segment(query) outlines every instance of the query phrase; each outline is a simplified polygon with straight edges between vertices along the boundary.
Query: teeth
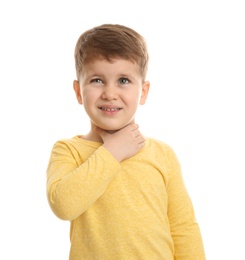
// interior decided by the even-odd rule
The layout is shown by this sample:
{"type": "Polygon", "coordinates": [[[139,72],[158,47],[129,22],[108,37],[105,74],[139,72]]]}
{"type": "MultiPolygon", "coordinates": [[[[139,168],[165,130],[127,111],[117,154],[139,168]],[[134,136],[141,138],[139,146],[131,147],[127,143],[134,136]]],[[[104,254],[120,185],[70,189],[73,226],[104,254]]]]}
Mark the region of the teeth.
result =
{"type": "Polygon", "coordinates": [[[101,107],[101,110],[109,111],[113,111],[120,110],[120,108],[107,108],[101,107]]]}

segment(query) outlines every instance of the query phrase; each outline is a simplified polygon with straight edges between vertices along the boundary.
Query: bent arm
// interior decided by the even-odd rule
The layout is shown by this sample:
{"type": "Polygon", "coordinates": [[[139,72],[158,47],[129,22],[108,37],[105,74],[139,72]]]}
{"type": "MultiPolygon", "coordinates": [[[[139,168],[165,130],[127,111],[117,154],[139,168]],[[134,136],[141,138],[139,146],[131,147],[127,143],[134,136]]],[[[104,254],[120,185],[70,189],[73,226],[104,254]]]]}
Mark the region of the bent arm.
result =
{"type": "Polygon", "coordinates": [[[110,182],[117,174],[121,170],[121,166],[104,147],[100,147],[86,160],[80,165],[78,165],[71,152],[63,143],[57,143],[53,148],[47,172],[47,195],[50,206],[55,215],[60,218],[66,220],[72,220],[76,218],[89,208],[103,193],[106,189],[110,182]]]}

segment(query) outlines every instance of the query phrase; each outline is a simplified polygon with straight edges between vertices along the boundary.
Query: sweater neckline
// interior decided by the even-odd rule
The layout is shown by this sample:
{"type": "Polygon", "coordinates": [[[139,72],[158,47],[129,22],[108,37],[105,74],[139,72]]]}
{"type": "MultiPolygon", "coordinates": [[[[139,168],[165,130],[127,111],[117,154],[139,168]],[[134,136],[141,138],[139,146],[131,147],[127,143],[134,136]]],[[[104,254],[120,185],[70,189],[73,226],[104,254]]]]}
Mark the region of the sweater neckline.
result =
{"type": "MultiPolygon", "coordinates": [[[[94,141],[83,139],[82,138],[83,135],[77,135],[73,137],[74,140],[75,138],[75,140],[80,142],[84,144],[95,148],[99,148],[103,143],[95,141],[94,141]]],[[[146,138],[145,144],[143,148],[139,151],[141,151],[147,148],[150,144],[150,139],[148,138],[146,138]]]]}

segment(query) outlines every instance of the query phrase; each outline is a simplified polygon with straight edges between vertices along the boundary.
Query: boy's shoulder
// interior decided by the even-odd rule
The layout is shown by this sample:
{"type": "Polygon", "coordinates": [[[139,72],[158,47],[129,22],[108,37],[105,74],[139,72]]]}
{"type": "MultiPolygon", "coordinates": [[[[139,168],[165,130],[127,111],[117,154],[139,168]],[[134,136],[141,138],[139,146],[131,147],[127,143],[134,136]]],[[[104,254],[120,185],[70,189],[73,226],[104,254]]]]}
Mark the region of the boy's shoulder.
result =
{"type": "Polygon", "coordinates": [[[78,136],[72,136],[74,137],[66,138],[62,138],[58,139],[54,142],[53,146],[68,146],[73,145],[79,141],[78,137],[77,139],[78,136]]]}
{"type": "Polygon", "coordinates": [[[147,146],[151,148],[158,149],[165,151],[172,151],[173,153],[173,148],[167,143],[161,140],[150,137],[148,137],[146,138],[147,142],[147,146]]]}
{"type": "Polygon", "coordinates": [[[83,139],[82,140],[82,135],[75,135],[75,136],[68,138],[63,138],[56,140],[56,141],[53,145],[53,150],[58,149],[56,150],[62,151],[60,150],[67,151],[73,153],[79,153],[82,151],[92,151],[100,147],[101,145],[101,143],[90,141],[83,139]]]}
{"type": "Polygon", "coordinates": [[[175,151],[173,147],[168,143],[161,140],[150,137],[147,137],[147,148],[148,148],[150,153],[152,153],[156,155],[159,154],[164,155],[169,158],[176,159],[177,159],[177,156],[175,151]]]}
{"type": "Polygon", "coordinates": [[[177,156],[173,148],[167,143],[163,141],[153,138],[150,137],[146,138],[146,146],[143,153],[146,160],[150,161],[161,168],[164,167],[166,173],[167,172],[169,171],[165,169],[171,169],[178,167],[179,167],[180,164],[177,156]]]}
{"type": "Polygon", "coordinates": [[[82,145],[82,144],[86,146],[93,146],[95,147],[101,145],[100,143],[95,142],[83,139],[82,140],[82,135],[75,135],[75,136],[68,138],[62,138],[56,141],[55,144],[55,145],[58,144],[62,144],[67,146],[71,146],[82,145]]]}

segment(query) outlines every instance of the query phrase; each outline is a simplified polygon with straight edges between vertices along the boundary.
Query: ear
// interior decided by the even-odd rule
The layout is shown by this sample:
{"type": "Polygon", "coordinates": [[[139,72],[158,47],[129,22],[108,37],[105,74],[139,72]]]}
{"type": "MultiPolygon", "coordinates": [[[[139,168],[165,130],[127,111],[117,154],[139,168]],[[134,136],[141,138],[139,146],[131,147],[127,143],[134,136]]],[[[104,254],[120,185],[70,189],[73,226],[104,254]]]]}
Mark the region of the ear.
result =
{"type": "Polygon", "coordinates": [[[80,89],[80,85],[78,80],[74,80],[73,83],[73,88],[75,92],[77,100],[79,104],[83,104],[81,93],[80,89]]]}
{"type": "Polygon", "coordinates": [[[141,96],[139,104],[142,105],[144,105],[146,101],[148,94],[150,86],[150,82],[148,81],[146,81],[143,83],[141,96]]]}

